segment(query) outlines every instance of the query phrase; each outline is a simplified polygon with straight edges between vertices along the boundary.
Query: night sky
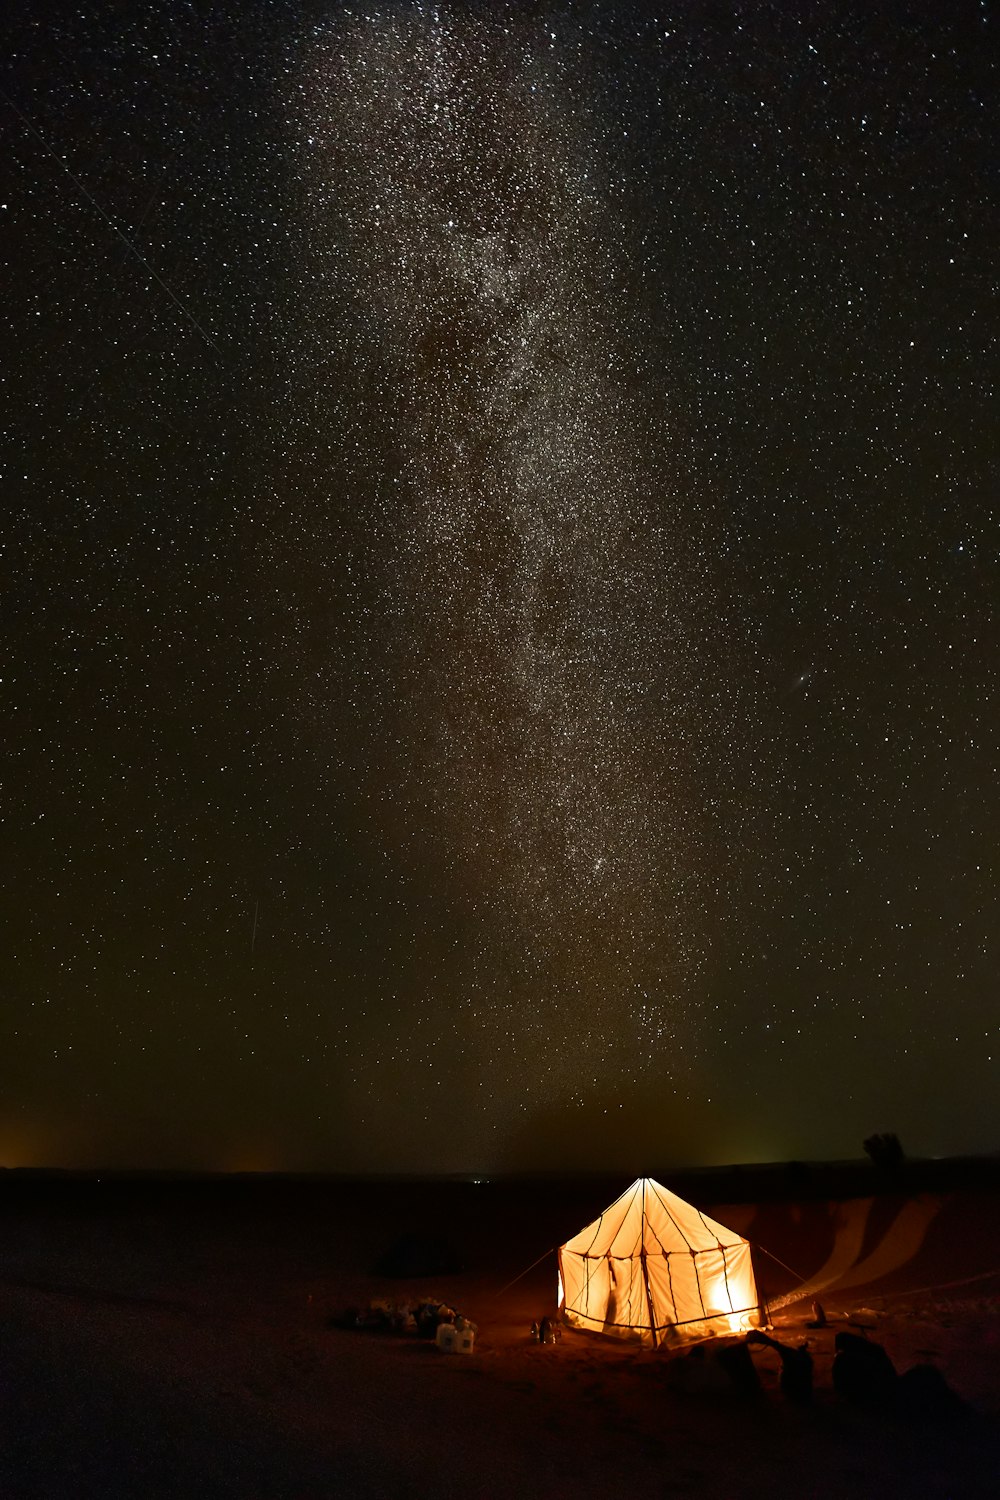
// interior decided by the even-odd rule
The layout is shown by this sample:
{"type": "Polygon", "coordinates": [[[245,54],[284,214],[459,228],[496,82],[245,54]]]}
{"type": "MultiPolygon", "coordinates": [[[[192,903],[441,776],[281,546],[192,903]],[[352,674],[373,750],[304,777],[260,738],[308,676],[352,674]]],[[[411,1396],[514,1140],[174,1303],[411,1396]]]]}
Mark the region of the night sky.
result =
{"type": "Polygon", "coordinates": [[[894,1129],[912,1154],[1000,1149],[997,398],[1000,255],[997,8],[993,3],[479,4],[8,0],[0,26],[4,857],[0,954],[0,1165],[496,1172],[524,1168],[621,1168],[859,1154],[865,1134],[894,1129]]]}

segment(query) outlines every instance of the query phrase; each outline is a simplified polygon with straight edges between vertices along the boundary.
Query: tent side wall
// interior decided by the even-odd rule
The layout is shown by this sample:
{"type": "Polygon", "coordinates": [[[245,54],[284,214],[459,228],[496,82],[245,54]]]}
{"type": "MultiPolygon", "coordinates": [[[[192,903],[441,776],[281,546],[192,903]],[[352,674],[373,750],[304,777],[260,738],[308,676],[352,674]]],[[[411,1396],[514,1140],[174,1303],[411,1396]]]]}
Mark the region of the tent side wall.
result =
{"type": "Polygon", "coordinates": [[[743,1242],[714,1251],[646,1255],[645,1272],[640,1258],[589,1257],[561,1248],[559,1252],[560,1307],[571,1326],[650,1344],[673,1344],[708,1335],[737,1333],[759,1325],[758,1301],[749,1243],[743,1242]],[[648,1285],[652,1308],[645,1292],[648,1285]]]}
{"type": "Polygon", "coordinates": [[[758,1301],[749,1243],[742,1242],[722,1249],[694,1253],[684,1252],[648,1258],[647,1269],[653,1296],[657,1327],[666,1341],[674,1341],[716,1333],[736,1333],[759,1325],[758,1301]]]}
{"type": "Polygon", "coordinates": [[[654,1343],[653,1316],[647,1299],[639,1258],[584,1257],[563,1247],[559,1254],[560,1307],[567,1321],[573,1326],[626,1339],[639,1339],[643,1344],[654,1343]]]}

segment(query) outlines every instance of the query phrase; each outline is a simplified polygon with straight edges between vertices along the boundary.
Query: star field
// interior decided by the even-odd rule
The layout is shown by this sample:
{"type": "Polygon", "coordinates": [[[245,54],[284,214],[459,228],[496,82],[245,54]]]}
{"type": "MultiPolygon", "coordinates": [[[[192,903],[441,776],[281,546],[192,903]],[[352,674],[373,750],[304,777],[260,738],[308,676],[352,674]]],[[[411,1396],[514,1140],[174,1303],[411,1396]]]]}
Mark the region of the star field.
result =
{"type": "Polygon", "coordinates": [[[865,8],[390,5],[192,8],[162,0],[135,17],[60,2],[42,22],[22,3],[3,22],[4,487],[6,783],[0,1160],[18,1164],[481,1170],[848,1155],[875,1129],[897,1130],[912,1151],[995,1150],[997,745],[995,13],[972,3],[934,17],[889,4],[865,8]]]}

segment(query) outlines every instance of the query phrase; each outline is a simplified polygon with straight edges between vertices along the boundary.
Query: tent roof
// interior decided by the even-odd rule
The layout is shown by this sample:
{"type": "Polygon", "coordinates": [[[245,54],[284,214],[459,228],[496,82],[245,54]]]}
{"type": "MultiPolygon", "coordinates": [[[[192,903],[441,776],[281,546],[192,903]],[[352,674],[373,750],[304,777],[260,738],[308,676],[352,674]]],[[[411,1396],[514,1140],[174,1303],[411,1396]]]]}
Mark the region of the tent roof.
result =
{"type": "Polygon", "coordinates": [[[702,1253],[748,1243],[744,1238],[701,1212],[651,1178],[639,1178],[593,1222],[564,1244],[563,1250],[586,1257],[631,1259],[642,1250],[659,1255],[702,1253]]]}

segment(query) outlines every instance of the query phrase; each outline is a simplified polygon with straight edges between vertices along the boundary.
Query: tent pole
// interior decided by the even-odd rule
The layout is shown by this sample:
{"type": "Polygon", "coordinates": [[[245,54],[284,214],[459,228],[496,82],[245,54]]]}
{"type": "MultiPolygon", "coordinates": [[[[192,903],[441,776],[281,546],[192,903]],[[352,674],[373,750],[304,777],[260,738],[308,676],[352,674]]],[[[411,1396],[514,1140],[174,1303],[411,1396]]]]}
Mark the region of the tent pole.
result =
{"type": "Polygon", "coordinates": [[[656,1315],[653,1305],[648,1275],[646,1250],[642,1248],[640,1252],[640,1258],[649,1311],[653,1348],[658,1347],[658,1332],[655,1320],[656,1315]]]}
{"type": "Polygon", "coordinates": [[[648,1275],[647,1260],[644,1240],[646,1220],[645,1213],[646,1177],[642,1178],[642,1204],[640,1260],[650,1319],[650,1325],[653,1347],[658,1347],[658,1334],[648,1275]]]}

